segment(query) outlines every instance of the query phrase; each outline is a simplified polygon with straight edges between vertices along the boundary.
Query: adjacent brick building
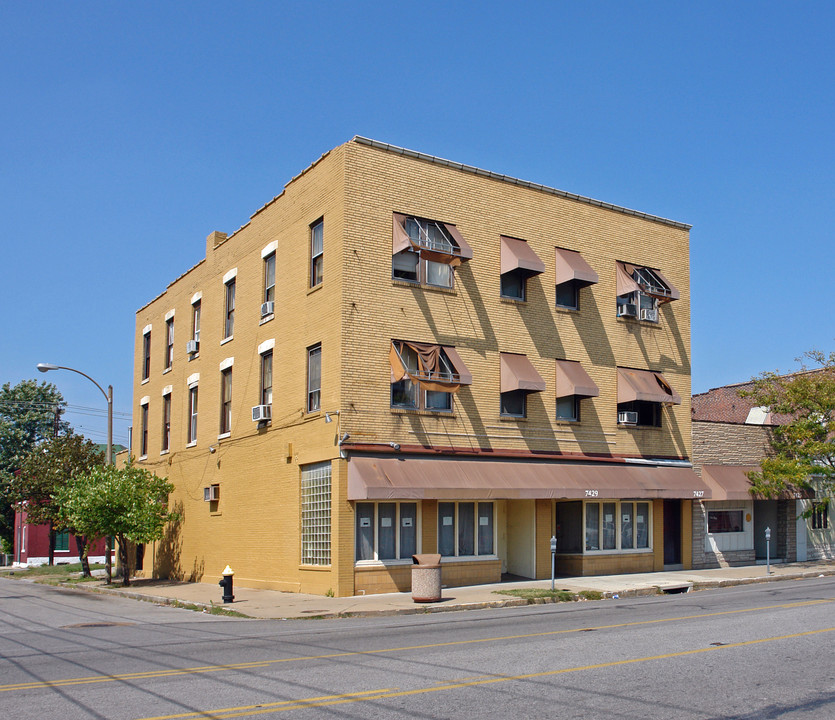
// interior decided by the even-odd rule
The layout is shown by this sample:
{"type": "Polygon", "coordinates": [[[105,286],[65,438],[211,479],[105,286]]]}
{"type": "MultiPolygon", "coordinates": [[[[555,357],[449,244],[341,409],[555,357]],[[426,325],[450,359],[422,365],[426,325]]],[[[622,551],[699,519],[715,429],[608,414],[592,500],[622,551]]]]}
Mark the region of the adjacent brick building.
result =
{"type": "Polygon", "coordinates": [[[815,498],[787,496],[777,499],[764,499],[751,495],[747,473],[757,469],[762,459],[772,455],[770,441],[774,426],[786,421],[786,417],[770,413],[767,408],[758,407],[743,394],[753,385],[749,382],[720,387],[692,396],[693,465],[696,471],[711,488],[710,499],[693,503],[693,567],[698,568],[753,564],[768,559],[788,562],[835,557],[830,517],[833,508],[822,509],[810,518],[801,516],[815,498]],[[766,542],[766,527],[771,531],[771,542],[766,542]]]}
{"type": "Polygon", "coordinates": [[[206,257],[136,313],[133,453],[143,465],[169,477],[177,487],[171,498],[183,520],[152,548],[153,573],[215,582],[228,563],[243,586],[343,595],[409,589],[412,553],[441,553],[444,585],[497,581],[503,573],[540,578],[551,576],[549,537],[558,539],[557,572],[580,574],[639,571],[691,565],[693,497],[709,497],[710,490],[691,469],[689,226],[359,137],[323,155],[231,235],[216,231],[207,238],[206,257]]]}

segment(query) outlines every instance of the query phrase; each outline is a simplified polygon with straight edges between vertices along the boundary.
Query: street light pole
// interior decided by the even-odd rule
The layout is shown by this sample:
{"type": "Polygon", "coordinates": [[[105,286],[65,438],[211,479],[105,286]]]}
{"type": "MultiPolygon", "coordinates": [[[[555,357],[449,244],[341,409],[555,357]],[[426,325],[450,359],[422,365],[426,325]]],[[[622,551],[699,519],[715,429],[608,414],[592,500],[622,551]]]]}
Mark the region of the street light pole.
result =
{"type": "MultiPolygon", "coordinates": [[[[45,373],[49,371],[61,369],[71,371],[81,375],[90,381],[101,391],[107,402],[107,442],[105,452],[105,462],[108,466],[112,464],[113,428],[113,390],[112,385],[109,385],[106,392],[95,380],[85,373],[76,369],[64,366],[60,366],[48,363],[38,363],[37,366],[38,371],[45,373]]],[[[107,536],[106,541],[105,560],[106,580],[109,585],[112,579],[112,562],[111,557],[112,549],[110,536],[107,536]]]]}

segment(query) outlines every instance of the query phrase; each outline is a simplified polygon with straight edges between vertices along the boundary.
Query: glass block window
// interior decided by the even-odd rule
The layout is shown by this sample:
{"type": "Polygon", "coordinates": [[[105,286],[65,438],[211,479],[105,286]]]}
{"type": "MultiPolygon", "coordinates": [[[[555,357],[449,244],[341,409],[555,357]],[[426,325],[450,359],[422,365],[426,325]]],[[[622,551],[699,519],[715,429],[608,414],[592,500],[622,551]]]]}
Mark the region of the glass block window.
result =
{"type": "Polygon", "coordinates": [[[301,468],[301,563],[309,565],[330,565],[331,561],[331,466],[329,462],[306,465],[301,468]]]}

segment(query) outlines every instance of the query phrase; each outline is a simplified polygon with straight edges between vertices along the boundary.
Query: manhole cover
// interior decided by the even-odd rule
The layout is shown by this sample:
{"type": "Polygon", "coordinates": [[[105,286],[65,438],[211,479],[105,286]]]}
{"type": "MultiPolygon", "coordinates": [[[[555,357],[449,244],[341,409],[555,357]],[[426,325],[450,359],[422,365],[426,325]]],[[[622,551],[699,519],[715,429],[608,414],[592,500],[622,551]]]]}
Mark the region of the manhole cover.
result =
{"type": "Polygon", "coordinates": [[[90,628],[112,627],[123,626],[130,626],[136,623],[120,622],[94,622],[92,623],[81,623],[64,626],[60,629],[90,628]]]}

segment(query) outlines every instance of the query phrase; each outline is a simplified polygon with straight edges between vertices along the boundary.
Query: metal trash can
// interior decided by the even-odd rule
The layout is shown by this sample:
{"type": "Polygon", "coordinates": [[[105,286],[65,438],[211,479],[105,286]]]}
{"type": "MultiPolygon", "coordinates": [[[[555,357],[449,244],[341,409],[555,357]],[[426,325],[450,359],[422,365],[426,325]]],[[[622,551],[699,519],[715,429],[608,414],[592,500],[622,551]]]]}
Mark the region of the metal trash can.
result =
{"type": "Polygon", "coordinates": [[[412,601],[422,603],[437,602],[441,600],[441,554],[418,554],[412,556],[413,561],[412,572],[412,601]]]}

